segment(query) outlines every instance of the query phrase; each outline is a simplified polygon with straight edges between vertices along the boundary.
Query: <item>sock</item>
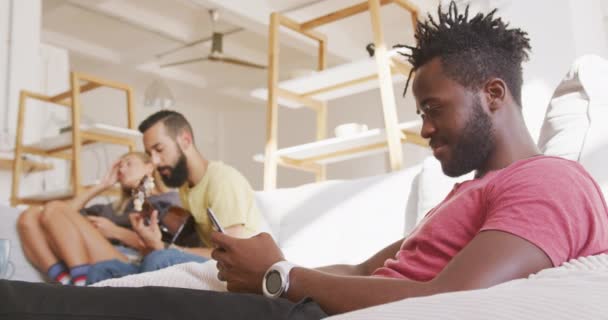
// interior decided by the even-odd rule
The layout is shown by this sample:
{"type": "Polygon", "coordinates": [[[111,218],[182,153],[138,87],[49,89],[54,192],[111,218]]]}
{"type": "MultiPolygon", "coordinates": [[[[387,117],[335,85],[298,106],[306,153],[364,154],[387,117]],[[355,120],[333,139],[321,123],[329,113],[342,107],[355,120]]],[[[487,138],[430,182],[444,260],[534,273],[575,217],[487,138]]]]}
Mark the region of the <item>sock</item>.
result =
{"type": "Polygon", "coordinates": [[[85,286],[86,284],[87,278],[87,274],[90,267],[90,265],[88,264],[82,264],[84,265],[79,265],[71,268],[70,271],[70,275],[72,279],[72,284],[76,286],[85,286]]]}
{"type": "Polygon", "coordinates": [[[47,270],[47,274],[50,279],[63,285],[67,285],[70,284],[71,278],[68,272],[68,269],[63,263],[59,262],[53,265],[47,270]]]}

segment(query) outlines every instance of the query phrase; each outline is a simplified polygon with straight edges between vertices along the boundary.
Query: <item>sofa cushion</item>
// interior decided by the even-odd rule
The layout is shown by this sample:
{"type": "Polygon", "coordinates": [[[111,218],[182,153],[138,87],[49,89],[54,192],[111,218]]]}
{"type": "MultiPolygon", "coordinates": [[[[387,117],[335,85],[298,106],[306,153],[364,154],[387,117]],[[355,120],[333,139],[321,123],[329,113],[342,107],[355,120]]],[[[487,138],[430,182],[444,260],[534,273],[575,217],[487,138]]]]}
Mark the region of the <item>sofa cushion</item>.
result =
{"type": "Polygon", "coordinates": [[[310,267],[338,263],[359,263],[386,246],[402,238],[406,227],[406,207],[414,179],[420,169],[419,165],[400,171],[382,175],[345,181],[333,181],[256,193],[259,208],[265,217],[278,243],[287,258],[295,263],[310,267]]]}
{"type": "Polygon", "coordinates": [[[608,118],[608,91],[605,87],[608,82],[608,60],[590,54],[577,59],[565,77],[556,89],[548,107],[540,135],[538,145],[541,151],[545,154],[563,157],[580,162],[598,182],[606,195],[608,190],[608,172],[605,168],[605,163],[608,158],[608,126],[604,123],[608,118]]]}
{"type": "Polygon", "coordinates": [[[13,280],[36,282],[44,281],[42,276],[26,259],[23,253],[16,227],[16,225],[20,210],[2,205],[0,205],[0,226],[0,238],[5,239],[9,239],[11,242],[10,254],[9,259],[13,265],[15,270],[11,278],[13,280]]]}

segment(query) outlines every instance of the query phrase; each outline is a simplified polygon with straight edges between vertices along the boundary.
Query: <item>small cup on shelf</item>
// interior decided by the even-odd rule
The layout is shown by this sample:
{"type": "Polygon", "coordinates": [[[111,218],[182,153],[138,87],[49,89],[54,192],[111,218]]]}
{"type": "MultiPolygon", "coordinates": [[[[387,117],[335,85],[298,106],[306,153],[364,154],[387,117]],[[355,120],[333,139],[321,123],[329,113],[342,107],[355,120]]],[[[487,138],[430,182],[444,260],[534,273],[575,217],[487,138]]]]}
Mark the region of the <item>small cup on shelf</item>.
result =
{"type": "Polygon", "coordinates": [[[342,124],[335,127],[334,132],[336,137],[346,137],[354,135],[368,130],[368,128],[366,124],[354,123],[344,123],[346,124],[342,124]]]}

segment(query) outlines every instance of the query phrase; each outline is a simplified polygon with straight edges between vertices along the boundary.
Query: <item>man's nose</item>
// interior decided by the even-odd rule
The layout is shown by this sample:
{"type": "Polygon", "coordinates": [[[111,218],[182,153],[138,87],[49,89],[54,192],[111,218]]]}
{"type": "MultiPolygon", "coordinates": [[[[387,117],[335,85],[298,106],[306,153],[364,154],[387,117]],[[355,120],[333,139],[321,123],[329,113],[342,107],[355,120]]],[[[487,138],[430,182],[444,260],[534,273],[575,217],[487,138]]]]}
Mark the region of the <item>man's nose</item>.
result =
{"type": "Polygon", "coordinates": [[[436,132],[436,128],[432,122],[427,118],[425,118],[427,117],[423,118],[423,122],[421,130],[421,136],[426,139],[428,139],[436,132]]]}
{"type": "Polygon", "coordinates": [[[160,165],[160,157],[155,153],[154,152],[151,156],[151,159],[154,166],[157,167],[160,165]]]}

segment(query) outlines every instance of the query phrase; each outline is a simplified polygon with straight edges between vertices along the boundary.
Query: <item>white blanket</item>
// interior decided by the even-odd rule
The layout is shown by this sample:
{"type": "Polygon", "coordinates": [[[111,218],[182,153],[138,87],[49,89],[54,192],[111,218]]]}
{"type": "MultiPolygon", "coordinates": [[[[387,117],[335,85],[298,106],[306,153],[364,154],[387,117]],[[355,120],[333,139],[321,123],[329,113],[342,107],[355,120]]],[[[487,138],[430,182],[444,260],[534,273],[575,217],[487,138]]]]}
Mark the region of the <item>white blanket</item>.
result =
{"type": "Polygon", "coordinates": [[[528,320],[549,319],[608,319],[608,253],[595,256],[573,260],[557,268],[546,269],[526,279],[512,281],[487,289],[449,293],[419,298],[413,298],[331,317],[332,320],[352,319],[413,319],[491,319],[495,320],[508,319],[528,320]]]}
{"type": "Polygon", "coordinates": [[[155,286],[162,286],[217,291],[226,291],[226,284],[217,279],[217,274],[216,261],[210,260],[204,263],[199,263],[193,262],[176,265],[156,271],[139,274],[131,275],[120,278],[106,280],[92,285],[93,286],[132,287],[155,286]]]}
{"type": "MultiPolygon", "coordinates": [[[[608,319],[608,253],[569,261],[558,268],[546,269],[525,279],[515,280],[486,289],[440,294],[427,297],[413,298],[361,310],[330,318],[335,320],[348,319],[463,319],[517,319],[521,320],[556,319],[608,319]]],[[[137,287],[146,286],[164,286],[217,291],[226,291],[225,283],[216,280],[217,271],[214,260],[204,263],[187,263],[152,272],[103,281],[93,286],[137,287]]]]}

